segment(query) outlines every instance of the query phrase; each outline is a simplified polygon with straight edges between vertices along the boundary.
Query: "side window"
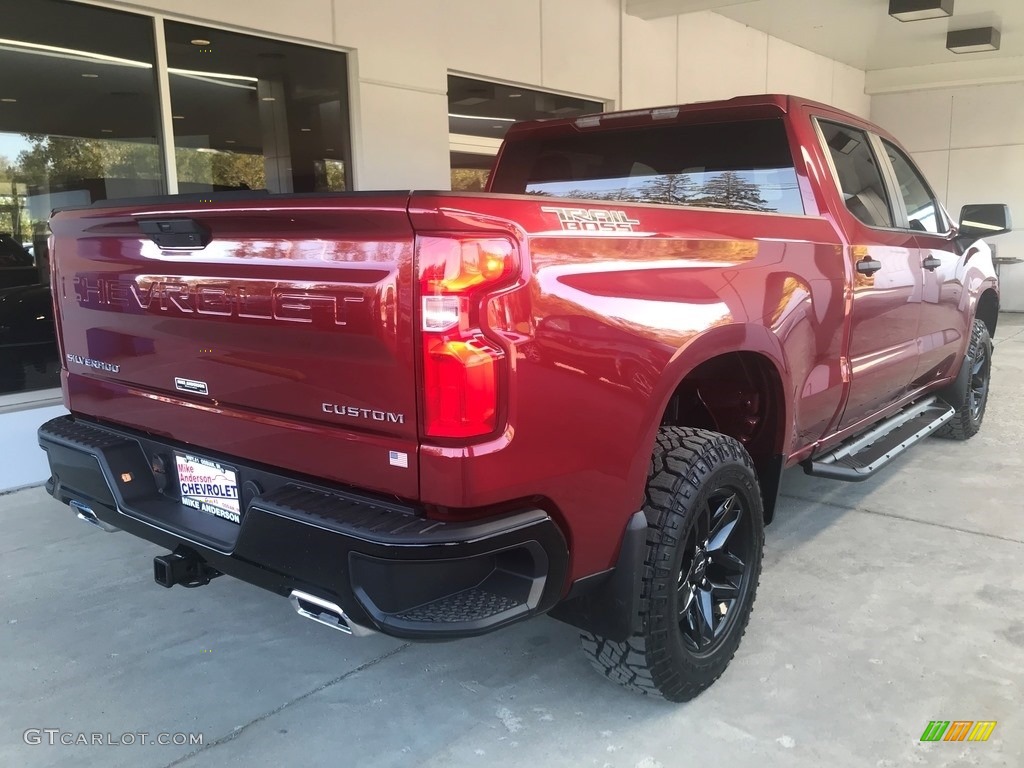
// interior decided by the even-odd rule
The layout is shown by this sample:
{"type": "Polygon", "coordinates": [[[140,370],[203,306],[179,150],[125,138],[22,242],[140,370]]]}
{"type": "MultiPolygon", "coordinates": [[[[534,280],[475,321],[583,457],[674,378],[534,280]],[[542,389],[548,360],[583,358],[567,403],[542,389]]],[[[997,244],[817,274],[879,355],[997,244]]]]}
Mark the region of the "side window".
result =
{"type": "Polygon", "coordinates": [[[820,126],[837,172],[840,186],[847,207],[853,215],[870,227],[892,228],[894,219],[892,208],[882,176],[866,134],[862,130],[820,120],[820,126]]]}
{"type": "Polygon", "coordinates": [[[900,150],[888,142],[884,142],[886,152],[893,166],[907,211],[911,229],[937,234],[946,230],[946,226],[935,199],[922,175],[907,156],[900,150]]]}

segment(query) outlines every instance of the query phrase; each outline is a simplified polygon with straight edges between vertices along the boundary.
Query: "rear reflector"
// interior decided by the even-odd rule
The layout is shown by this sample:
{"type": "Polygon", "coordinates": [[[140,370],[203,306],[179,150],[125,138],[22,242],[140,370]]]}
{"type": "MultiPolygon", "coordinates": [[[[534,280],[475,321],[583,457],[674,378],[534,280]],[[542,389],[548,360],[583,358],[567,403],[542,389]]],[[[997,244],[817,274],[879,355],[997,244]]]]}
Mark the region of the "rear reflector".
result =
{"type": "Polygon", "coordinates": [[[506,356],[500,345],[487,338],[481,322],[482,306],[496,289],[507,287],[519,274],[520,266],[517,247],[511,240],[503,238],[450,235],[417,238],[417,253],[421,299],[423,432],[426,436],[442,438],[467,438],[488,435],[497,429],[500,379],[506,356]]]}
{"type": "Polygon", "coordinates": [[[496,426],[497,406],[497,368],[503,354],[482,339],[458,340],[429,339],[424,339],[425,347],[424,371],[425,423],[427,433],[433,436],[454,438],[477,436],[493,432],[496,426]]]}

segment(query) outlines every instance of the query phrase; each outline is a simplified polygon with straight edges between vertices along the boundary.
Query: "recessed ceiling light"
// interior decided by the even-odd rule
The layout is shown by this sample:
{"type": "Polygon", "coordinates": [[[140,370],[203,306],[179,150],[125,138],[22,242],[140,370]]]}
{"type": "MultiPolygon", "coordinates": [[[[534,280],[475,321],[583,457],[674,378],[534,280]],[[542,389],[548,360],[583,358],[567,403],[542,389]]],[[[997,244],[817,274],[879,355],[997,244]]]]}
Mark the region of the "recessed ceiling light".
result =
{"type": "Polygon", "coordinates": [[[518,98],[522,97],[523,93],[514,92],[516,93],[510,93],[507,98],[518,98]]]}
{"type": "Polygon", "coordinates": [[[199,38],[197,38],[190,41],[192,45],[199,46],[207,46],[211,44],[210,40],[199,38]]]}
{"type": "Polygon", "coordinates": [[[94,79],[99,77],[99,75],[98,74],[90,73],[83,73],[81,76],[84,78],[94,79]]]}
{"type": "Polygon", "coordinates": [[[16,103],[18,99],[12,98],[1,98],[0,102],[7,103],[16,103]]]}
{"type": "Polygon", "coordinates": [[[181,120],[185,118],[184,117],[183,115],[172,115],[173,119],[177,120],[181,120]]]}
{"type": "Polygon", "coordinates": [[[999,30],[993,27],[978,28],[954,31],[950,31],[947,35],[947,47],[952,53],[961,54],[996,51],[1000,49],[1001,36],[999,30]]]}
{"type": "Polygon", "coordinates": [[[265,102],[272,102],[276,101],[276,97],[268,96],[264,96],[261,100],[265,102]]]}
{"type": "Polygon", "coordinates": [[[103,133],[113,133],[113,131],[114,130],[105,128],[100,130],[103,133]]]}
{"type": "Polygon", "coordinates": [[[225,141],[226,144],[235,144],[237,140],[227,139],[225,141]]]}
{"type": "Polygon", "coordinates": [[[311,128],[300,128],[301,132],[311,132],[311,128]]]}
{"type": "Polygon", "coordinates": [[[328,148],[324,151],[329,152],[333,152],[335,151],[334,148],[328,148]]]}
{"type": "Polygon", "coordinates": [[[889,14],[902,22],[906,22],[948,17],[953,15],[954,5],[954,0],[890,0],[889,7],[889,14]]]}

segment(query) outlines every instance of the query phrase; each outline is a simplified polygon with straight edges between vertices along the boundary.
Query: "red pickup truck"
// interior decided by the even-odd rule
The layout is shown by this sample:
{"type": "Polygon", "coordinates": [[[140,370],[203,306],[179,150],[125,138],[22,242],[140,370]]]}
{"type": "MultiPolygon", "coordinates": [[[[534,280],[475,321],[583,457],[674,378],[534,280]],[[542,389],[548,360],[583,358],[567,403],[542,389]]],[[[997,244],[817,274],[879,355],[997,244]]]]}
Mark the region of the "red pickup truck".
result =
{"type": "Polygon", "coordinates": [[[413,191],[310,195],[225,194],[111,202],[57,211],[52,219],[52,277],[67,415],[38,431],[52,469],[49,492],[98,527],[125,530],[169,550],[153,562],[158,584],[196,586],[225,573],[289,597],[299,613],[345,632],[431,640],[479,635],[544,612],[582,628],[582,646],[600,671],[630,688],[678,701],[694,697],[724,672],[746,628],[760,574],[765,522],[772,520],[782,469],[801,464],[813,475],[862,480],[929,433],[968,439],[981,425],[987,398],[999,291],[986,238],[1011,228],[1005,205],[969,206],[955,225],[896,139],[851,114],[788,96],[759,97],[521,124],[510,129],[485,194],[413,191]]]}

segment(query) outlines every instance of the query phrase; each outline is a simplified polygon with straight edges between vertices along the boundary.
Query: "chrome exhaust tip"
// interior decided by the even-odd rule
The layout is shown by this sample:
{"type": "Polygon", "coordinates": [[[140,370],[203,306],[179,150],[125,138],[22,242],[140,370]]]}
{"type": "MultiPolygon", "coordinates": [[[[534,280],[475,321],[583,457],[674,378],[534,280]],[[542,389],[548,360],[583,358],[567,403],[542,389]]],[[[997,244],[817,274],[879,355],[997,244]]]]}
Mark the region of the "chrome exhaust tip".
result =
{"type": "Polygon", "coordinates": [[[78,518],[109,533],[119,531],[120,529],[101,520],[96,516],[92,508],[82,502],[71,500],[68,505],[76,511],[78,518]]]}
{"type": "Polygon", "coordinates": [[[341,607],[334,603],[311,594],[298,590],[292,590],[288,598],[298,615],[350,635],[360,637],[375,634],[374,630],[355,623],[349,618],[341,607]]]}

